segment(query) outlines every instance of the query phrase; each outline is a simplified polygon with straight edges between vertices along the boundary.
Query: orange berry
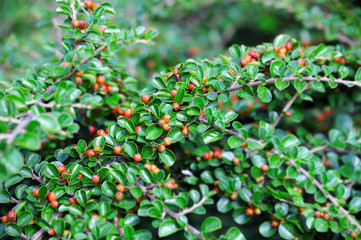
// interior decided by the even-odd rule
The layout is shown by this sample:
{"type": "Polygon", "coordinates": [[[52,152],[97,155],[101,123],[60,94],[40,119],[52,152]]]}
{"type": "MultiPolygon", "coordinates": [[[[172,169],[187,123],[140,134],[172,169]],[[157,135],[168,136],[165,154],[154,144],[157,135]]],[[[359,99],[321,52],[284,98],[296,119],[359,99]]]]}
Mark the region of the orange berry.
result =
{"type": "Polygon", "coordinates": [[[245,212],[248,216],[252,216],[254,213],[254,209],[252,208],[247,208],[245,212]]]}
{"type": "Polygon", "coordinates": [[[203,81],[204,83],[207,82],[208,78],[208,76],[204,75],[203,81]]]}
{"type": "Polygon", "coordinates": [[[293,44],[289,42],[288,43],[287,42],[285,46],[288,51],[292,50],[293,46],[293,44]]]}
{"type": "Polygon", "coordinates": [[[105,79],[103,75],[98,75],[100,76],[97,76],[96,82],[101,85],[105,84],[106,80],[105,82],[105,79]]]}
{"type": "Polygon", "coordinates": [[[171,92],[171,95],[174,99],[177,93],[177,90],[173,89],[171,92]]]}
{"type": "Polygon", "coordinates": [[[116,145],[113,149],[114,154],[118,155],[121,154],[122,150],[122,148],[120,146],[116,145]]]}
{"type": "Polygon", "coordinates": [[[101,129],[97,131],[97,136],[101,136],[105,134],[106,134],[104,130],[102,129],[101,129]]]}
{"type": "Polygon", "coordinates": [[[178,111],[180,109],[180,105],[177,103],[173,103],[172,106],[173,104],[173,109],[174,111],[178,111]]]}
{"type": "Polygon", "coordinates": [[[325,116],[324,115],[320,113],[320,115],[319,113],[316,117],[317,121],[321,122],[325,120],[325,116]]]}
{"type": "Polygon", "coordinates": [[[205,152],[203,155],[203,158],[206,160],[208,160],[212,158],[212,156],[209,152],[205,152]]]}
{"type": "Polygon", "coordinates": [[[163,130],[168,131],[170,130],[170,125],[168,123],[164,123],[163,127],[162,125],[163,130]]]}
{"type": "Polygon", "coordinates": [[[39,189],[40,188],[34,188],[32,192],[33,196],[38,197],[39,189]]]}
{"type": "Polygon", "coordinates": [[[321,212],[318,210],[317,209],[314,213],[314,215],[316,218],[320,218],[321,216],[321,212]]]}
{"type": "Polygon", "coordinates": [[[261,170],[264,172],[268,171],[269,168],[268,165],[264,164],[261,166],[261,170]]]}
{"type": "Polygon", "coordinates": [[[77,85],[81,85],[83,82],[82,78],[78,76],[76,76],[76,83],[77,85]]]}
{"type": "Polygon", "coordinates": [[[235,75],[236,74],[234,70],[233,70],[230,66],[229,71],[232,75],[235,75]]]}
{"type": "Polygon", "coordinates": [[[77,202],[75,197],[73,197],[69,199],[69,203],[72,205],[75,205],[77,202]]]}
{"type": "Polygon", "coordinates": [[[10,221],[14,222],[16,219],[16,214],[14,210],[12,210],[8,212],[7,219],[10,221]]]}
{"type": "Polygon", "coordinates": [[[124,196],[122,192],[117,192],[115,196],[116,200],[120,201],[121,200],[122,200],[124,196]]]}
{"type": "Polygon", "coordinates": [[[80,24],[78,20],[74,19],[71,23],[73,27],[78,28],[80,24]]]}
{"type": "Polygon", "coordinates": [[[93,147],[93,149],[95,152],[99,152],[101,148],[99,147],[101,146],[97,146],[97,145],[93,147]]]}
{"type": "Polygon", "coordinates": [[[277,227],[279,226],[279,221],[275,220],[272,221],[272,226],[276,228],[277,227]]]}
{"type": "Polygon", "coordinates": [[[234,164],[235,165],[239,165],[240,163],[240,162],[239,158],[235,157],[232,159],[232,161],[234,164]]]}
{"type": "Polygon", "coordinates": [[[163,153],[166,149],[165,145],[162,144],[158,146],[158,151],[161,153],[163,153]]]}
{"type": "Polygon", "coordinates": [[[323,214],[323,218],[326,220],[327,220],[331,217],[330,216],[328,212],[324,212],[323,214]]]}
{"type": "Polygon", "coordinates": [[[85,7],[90,8],[94,7],[93,6],[93,2],[91,0],[87,0],[85,3],[85,7]]]}
{"type": "Polygon", "coordinates": [[[169,78],[174,74],[172,72],[168,72],[167,74],[167,78],[169,78]]]}
{"type": "Polygon", "coordinates": [[[51,192],[50,194],[49,192],[48,199],[51,203],[52,202],[56,200],[56,194],[54,192],[51,192]]]}
{"type": "Polygon", "coordinates": [[[99,3],[93,3],[92,10],[94,11],[101,5],[99,3]]]}
{"type": "Polygon", "coordinates": [[[8,218],[6,217],[8,216],[2,216],[1,218],[1,222],[4,223],[5,223],[9,222],[8,218]]]}
{"type": "Polygon", "coordinates": [[[132,115],[132,110],[131,109],[128,109],[124,110],[124,115],[126,118],[130,118],[132,115]]]}
{"type": "Polygon", "coordinates": [[[191,92],[195,87],[196,86],[192,83],[191,82],[188,86],[188,88],[191,92]]]}
{"type": "Polygon", "coordinates": [[[149,169],[150,169],[151,165],[149,163],[145,163],[147,164],[144,164],[144,168],[149,169]]]}
{"type": "Polygon", "coordinates": [[[141,161],[142,158],[141,154],[138,153],[133,156],[134,161],[138,162],[141,161]]]}
{"type": "Polygon", "coordinates": [[[57,208],[59,205],[58,201],[52,201],[50,204],[52,208],[57,208]]]}
{"type": "Polygon", "coordinates": [[[93,151],[95,150],[89,149],[86,153],[87,157],[89,157],[93,156],[93,157],[97,154],[93,151]]]}
{"type": "Polygon", "coordinates": [[[178,68],[174,68],[173,73],[177,75],[178,68]]]}
{"type": "Polygon", "coordinates": [[[167,114],[163,116],[163,119],[165,123],[167,123],[171,120],[171,116],[167,114]]]}
{"type": "Polygon", "coordinates": [[[48,235],[53,236],[55,233],[54,229],[52,228],[51,227],[48,231],[48,235]]]}
{"type": "Polygon", "coordinates": [[[146,94],[142,96],[142,101],[146,103],[149,102],[150,98],[150,95],[146,94]]]}
{"type": "Polygon", "coordinates": [[[236,200],[237,198],[237,193],[235,192],[233,192],[230,197],[232,200],[236,200]]]}
{"type": "Polygon", "coordinates": [[[172,141],[170,137],[165,137],[167,138],[164,138],[165,141],[164,145],[167,146],[171,145],[172,141]]]}
{"type": "Polygon", "coordinates": [[[117,187],[117,191],[120,192],[124,192],[126,188],[125,187],[124,185],[120,184],[118,184],[117,187]]]}
{"type": "Polygon", "coordinates": [[[91,180],[92,180],[93,183],[98,183],[100,179],[101,178],[97,175],[93,175],[91,180]]]}
{"type": "Polygon", "coordinates": [[[104,33],[105,33],[106,29],[107,28],[103,25],[102,25],[99,27],[101,32],[104,33]]]}
{"type": "Polygon", "coordinates": [[[189,131],[188,127],[184,127],[182,131],[183,135],[187,136],[188,134],[189,136],[189,131]]]}
{"type": "Polygon", "coordinates": [[[292,115],[293,114],[289,111],[286,111],[285,114],[287,117],[291,117],[292,115]]]}

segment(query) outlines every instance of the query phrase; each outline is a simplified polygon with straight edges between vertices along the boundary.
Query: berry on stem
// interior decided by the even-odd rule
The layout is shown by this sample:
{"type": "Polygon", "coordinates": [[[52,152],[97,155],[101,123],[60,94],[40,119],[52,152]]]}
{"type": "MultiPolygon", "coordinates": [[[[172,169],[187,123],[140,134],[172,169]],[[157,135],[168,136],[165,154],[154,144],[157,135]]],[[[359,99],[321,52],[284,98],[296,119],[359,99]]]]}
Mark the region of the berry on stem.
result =
{"type": "Polygon", "coordinates": [[[131,109],[128,109],[124,110],[124,114],[123,112],[124,116],[124,117],[129,118],[132,116],[132,110],[131,109]]]}
{"type": "Polygon", "coordinates": [[[134,161],[138,162],[141,161],[142,157],[140,153],[138,153],[133,156],[134,161]]]}
{"type": "Polygon", "coordinates": [[[146,103],[149,102],[150,98],[150,95],[146,94],[142,96],[142,101],[146,103]]]}
{"type": "Polygon", "coordinates": [[[101,178],[97,175],[93,175],[91,180],[92,180],[93,183],[98,183],[100,179],[101,178]]]}
{"type": "Polygon", "coordinates": [[[116,145],[113,149],[114,154],[118,155],[121,154],[122,150],[122,148],[120,146],[116,145]]]}

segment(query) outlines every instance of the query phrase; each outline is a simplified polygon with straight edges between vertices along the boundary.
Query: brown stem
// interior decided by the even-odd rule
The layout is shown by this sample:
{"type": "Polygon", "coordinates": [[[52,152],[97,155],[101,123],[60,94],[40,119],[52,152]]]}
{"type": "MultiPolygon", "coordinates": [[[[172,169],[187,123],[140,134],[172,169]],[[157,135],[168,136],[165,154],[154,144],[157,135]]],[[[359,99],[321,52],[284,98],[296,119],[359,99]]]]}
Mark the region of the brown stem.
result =
{"type": "Polygon", "coordinates": [[[322,194],[332,202],[332,204],[334,204],[336,210],[338,208],[341,213],[347,218],[350,223],[356,226],[359,231],[361,231],[361,226],[351,215],[351,214],[338,203],[338,199],[333,196],[325,191],[323,188],[323,186],[320,182],[315,179],[312,179],[312,178],[307,170],[303,169],[302,167],[298,167],[295,161],[296,160],[289,160],[288,163],[298,170],[298,171],[304,175],[320,190],[322,194]]]}
{"type": "Polygon", "coordinates": [[[15,204],[22,202],[12,197],[11,203],[17,203],[15,204]]]}
{"type": "Polygon", "coordinates": [[[121,226],[120,225],[119,220],[116,216],[114,219],[114,222],[118,229],[120,233],[121,237],[125,239],[124,232],[121,226]]]}
{"type": "MultiPolygon", "coordinates": [[[[247,83],[248,86],[257,86],[262,84],[266,85],[267,84],[273,83],[278,79],[282,80],[283,81],[293,81],[297,80],[314,81],[333,82],[346,85],[353,84],[357,86],[361,87],[361,82],[357,82],[355,81],[338,79],[332,80],[333,79],[322,77],[324,78],[308,77],[302,77],[304,78],[296,77],[287,77],[283,78],[272,78],[268,79],[264,82],[260,81],[252,82],[247,83]]],[[[232,91],[242,90],[243,86],[240,86],[236,87],[232,87],[225,90],[232,91]]],[[[205,96],[208,94],[218,94],[218,95],[224,92],[225,91],[217,91],[215,92],[202,94],[205,96]]]]}
{"type": "Polygon", "coordinates": [[[35,172],[34,174],[33,172],[33,179],[37,181],[42,185],[46,185],[45,184],[42,180],[41,177],[36,176],[35,172]]]}
{"type": "Polygon", "coordinates": [[[23,233],[21,233],[20,237],[24,239],[28,239],[27,240],[31,238],[27,236],[23,233]]]}

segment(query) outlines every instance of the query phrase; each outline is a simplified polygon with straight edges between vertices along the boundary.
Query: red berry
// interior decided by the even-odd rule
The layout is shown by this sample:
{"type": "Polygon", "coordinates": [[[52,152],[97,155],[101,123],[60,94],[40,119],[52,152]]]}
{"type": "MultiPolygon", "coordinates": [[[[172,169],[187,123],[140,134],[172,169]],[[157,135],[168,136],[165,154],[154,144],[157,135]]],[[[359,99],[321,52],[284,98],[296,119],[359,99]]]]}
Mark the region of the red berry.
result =
{"type": "Polygon", "coordinates": [[[122,150],[122,148],[120,146],[116,145],[113,149],[114,154],[118,155],[121,154],[122,150]]]}
{"type": "Polygon", "coordinates": [[[64,172],[66,168],[64,165],[58,165],[57,168],[59,172],[60,173],[64,172]]]}
{"type": "Polygon", "coordinates": [[[104,130],[102,129],[101,129],[97,131],[97,136],[101,136],[105,134],[106,134],[104,130]]]}
{"type": "Polygon", "coordinates": [[[48,235],[50,235],[51,236],[55,234],[55,232],[53,228],[50,228],[48,231],[48,235]]]}
{"type": "Polygon", "coordinates": [[[92,135],[96,132],[96,128],[94,126],[90,125],[89,128],[90,135],[91,133],[92,135]]]}
{"type": "Polygon", "coordinates": [[[174,103],[172,104],[173,106],[173,110],[178,111],[180,109],[180,105],[178,103],[174,103]]]}
{"type": "Polygon", "coordinates": [[[32,194],[36,197],[38,197],[39,189],[40,188],[34,188],[32,194]]]}
{"type": "Polygon", "coordinates": [[[211,156],[210,152],[206,152],[203,154],[203,158],[206,160],[208,160],[212,158],[212,154],[211,156]]]}
{"type": "Polygon", "coordinates": [[[235,157],[232,159],[232,160],[235,165],[239,165],[240,163],[240,162],[239,158],[235,157]]]}
{"type": "Polygon", "coordinates": [[[100,27],[101,32],[104,33],[105,33],[106,29],[106,27],[102,25],[100,27]]]}
{"type": "Polygon", "coordinates": [[[324,212],[323,214],[323,218],[327,220],[331,217],[330,216],[328,212],[324,212]]]}
{"type": "Polygon", "coordinates": [[[189,131],[188,127],[184,127],[182,131],[183,135],[187,136],[188,134],[189,136],[189,131]]]}
{"type": "Polygon", "coordinates": [[[149,102],[150,98],[150,95],[146,94],[142,96],[142,101],[146,103],[149,102]]]}
{"type": "Polygon", "coordinates": [[[9,222],[8,218],[6,217],[8,216],[2,216],[1,218],[1,222],[4,223],[5,223],[9,222]]]}
{"type": "Polygon", "coordinates": [[[142,128],[141,126],[137,126],[136,128],[136,132],[138,135],[138,131],[142,128]]]}
{"type": "Polygon", "coordinates": [[[161,153],[163,153],[166,149],[165,145],[161,144],[163,145],[159,145],[158,147],[158,151],[161,153]]]}
{"type": "Polygon", "coordinates": [[[264,172],[268,171],[269,167],[265,164],[264,164],[261,166],[261,170],[264,172]]]}
{"type": "Polygon", "coordinates": [[[167,123],[171,120],[171,116],[167,114],[163,116],[163,119],[165,123],[167,123]]]}
{"type": "Polygon", "coordinates": [[[49,193],[48,198],[49,201],[51,202],[56,200],[56,194],[54,192],[50,192],[52,193],[49,193]]]}
{"type": "Polygon", "coordinates": [[[320,218],[321,216],[321,212],[318,210],[317,209],[314,213],[314,215],[316,218],[320,218]]]}
{"type": "Polygon", "coordinates": [[[71,23],[73,27],[78,28],[80,24],[80,22],[79,21],[75,19],[75,21],[74,19],[71,23]]]}
{"type": "Polygon", "coordinates": [[[83,83],[83,79],[81,77],[77,76],[76,77],[76,83],[77,85],[81,85],[83,83]]]}
{"type": "Polygon", "coordinates": [[[133,156],[134,161],[138,162],[141,161],[142,158],[141,154],[138,153],[133,156]]]}
{"type": "Polygon", "coordinates": [[[164,129],[162,130],[169,131],[170,129],[170,125],[167,123],[165,123],[162,128],[164,129]]]}
{"type": "Polygon", "coordinates": [[[73,197],[69,199],[69,203],[72,205],[78,204],[77,203],[76,199],[77,198],[73,197]]]}
{"type": "Polygon", "coordinates": [[[101,178],[97,175],[93,175],[91,180],[93,181],[91,182],[98,183],[100,179],[101,178]]]}
{"type": "Polygon", "coordinates": [[[85,3],[85,7],[89,8],[93,8],[93,2],[91,0],[87,0],[85,3]]]}
{"type": "Polygon", "coordinates": [[[97,154],[93,151],[95,150],[89,149],[86,153],[87,157],[89,157],[93,156],[93,157],[97,154]]]}
{"type": "Polygon", "coordinates": [[[325,116],[322,114],[318,114],[316,117],[317,121],[321,122],[325,120],[325,116]]]}
{"type": "Polygon", "coordinates": [[[124,116],[128,118],[130,118],[132,115],[132,110],[131,109],[128,109],[124,110],[124,116]]]}
{"type": "Polygon", "coordinates": [[[254,209],[252,208],[247,208],[245,212],[248,216],[252,216],[254,213],[254,209]]]}
{"type": "Polygon", "coordinates": [[[121,184],[118,184],[117,187],[118,192],[124,192],[125,188],[125,186],[121,184]]]}
{"type": "Polygon", "coordinates": [[[172,72],[168,72],[167,74],[167,78],[171,77],[173,74],[172,72]]]}
{"type": "Polygon", "coordinates": [[[196,86],[192,83],[191,82],[188,86],[188,88],[191,92],[195,87],[196,86]]]}
{"type": "Polygon", "coordinates": [[[277,227],[279,226],[279,221],[275,220],[272,221],[272,226],[276,228],[277,227]]]}
{"type": "Polygon", "coordinates": [[[105,79],[103,75],[98,75],[100,76],[97,76],[96,82],[99,84],[103,85],[103,83],[104,85],[106,81],[105,80],[105,79]]]}
{"type": "Polygon", "coordinates": [[[14,222],[16,219],[16,214],[14,210],[12,210],[8,212],[7,219],[10,221],[14,222]]]}
{"type": "Polygon", "coordinates": [[[167,146],[171,145],[172,141],[170,137],[167,137],[163,139],[165,140],[164,144],[166,146],[167,146]]]}
{"type": "Polygon", "coordinates": [[[208,78],[208,76],[204,75],[203,82],[207,82],[208,78]]]}
{"type": "Polygon", "coordinates": [[[174,99],[177,93],[177,90],[173,89],[171,92],[171,95],[174,99]]]}
{"type": "Polygon", "coordinates": [[[118,201],[122,200],[124,195],[123,194],[122,192],[117,192],[115,196],[115,197],[118,201]]]}
{"type": "Polygon", "coordinates": [[[59,205],[58,201],[52,201],[50,204],[52,208],[57,208],[59,205]]]}
{"type": "Polygon", "coordinates": [[[62,180],[66,181],[64,180],[68,180],[67,179],[66,177],[63,177],[63,174],[69,174],[69,172],[67,171],[65,171],[62,173],[61,177],[62,175],[62,180]]]}
{"type": "Polygon", "coordinates": [[[79,26],[80,28],[84,28],[88,26],[88,24],[86,20],[80,20],[79,22],[79,26]]]}

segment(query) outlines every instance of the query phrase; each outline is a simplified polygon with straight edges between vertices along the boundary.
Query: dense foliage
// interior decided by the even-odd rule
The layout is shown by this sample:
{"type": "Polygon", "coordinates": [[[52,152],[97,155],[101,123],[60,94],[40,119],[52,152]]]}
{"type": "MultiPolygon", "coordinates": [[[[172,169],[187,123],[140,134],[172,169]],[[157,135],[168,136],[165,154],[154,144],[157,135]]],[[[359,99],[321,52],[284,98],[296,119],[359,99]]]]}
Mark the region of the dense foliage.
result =
{"type": "MultiPolygon", "coordinates": [[[[128,70],[124,55],[134,51],[134,45],[153,44],[158,33],[154,28],[139,27],[125,30],[109,24],[109,14],[116,14],[111,4],[77,0],[57,0],[56,13],[66,17],[60,27],[65,31],[59,51],[63,56],[59,62],[50,61],[37,71],[26,71],[21,78],[5,83],[6,87],[0,91],[0,179],[4,182],[0,193],[1,214],[0,237],[32,239],[147,239],[170,237],[192,239],[231,239],[260,238],[305,239],[358,238],[361,228],[358,218],[361,209],[360,176],[360,132],[361,72],[359,54],[359,32],[353,32],[359,23],[347,22],[361,13],[358,8],[351,9],[325,1],[319,1],[331,14],[315,10],[310,18],[307,5],[285,0],[275,7],[293,12],[309,26],[315,26],[324,31],[326,41],[336,41],[347,45],[328,46],[323,43],[313,46],[299,41],[287,34],[278,35],[273,41],[254,46],[232,45],[227,54],[204,60],[188,59],[170,68],[164,68],[148,83],[139,88],[136,80],[128,70]]],[[[185,4],[178,6],[184,13],[195,6],[185,4]]],[[[162,13],[165,19],[179,8],[174,8],[162,13]]]]}

